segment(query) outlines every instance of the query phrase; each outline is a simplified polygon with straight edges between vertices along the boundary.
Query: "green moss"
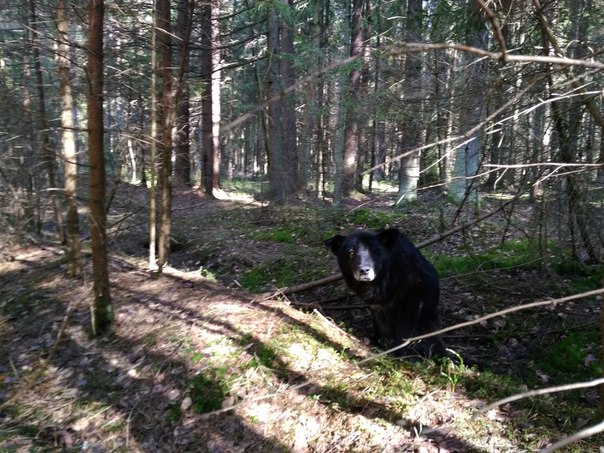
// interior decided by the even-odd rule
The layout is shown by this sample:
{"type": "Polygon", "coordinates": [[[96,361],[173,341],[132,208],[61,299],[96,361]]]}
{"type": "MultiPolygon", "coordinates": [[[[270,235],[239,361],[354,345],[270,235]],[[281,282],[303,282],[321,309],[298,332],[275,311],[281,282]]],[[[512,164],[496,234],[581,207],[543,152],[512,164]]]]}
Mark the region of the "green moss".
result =
{"type": "Polygon", "coordinates": [[[327,264],[316,258],[312,259],[305,251],[298,253],[296,249],[292,249],[290,254],[284,253],[281,258],[268,262],[261,263],[249,271],[244,272],[240,282],[247,291],[256,292],[270,290],[275,288],[286,287],[298,283],[308,281],[319,278],[324,275],[327,264]]]}
{"type": "Polygon", "coordinates": [[[549,375],[562,378],[565,380],[588,380],[602,375],[602,368],[600,358],[599,346],[601,337],[598,329],[593,329],[589,330],[578,330],[570,332],[549,348],[549,352],[546,358],[536,365],[549,375]]]}
{"type": "Polygon", "coordinates": [[[489,370],[484,370],[480,371],[470,371],[466,373],[460,384],[465,391],[474,398],[491,401],[503,398],[509,396],[518,392],[520,388],[519,384],[514,381],[511,377],[494,373],[489,370]]]}
{"type": "Polygon", "coordinates": [[[181,420],[182,416],[182,411],[179,403],[177,402],[169,403],[166,413],[165,417],[167,422],[172,423],[176,423],[181,420]]]}
{"type": "Polygon", "coordinates": [[[542,263],[538,252],[530,241],[526,240],[510,240],[498,246],[477,253],[472,250],[467,250],[466,254],[458,256],[453,256],[441,255],[433,262],[440,276],[447,276],[465,274],[497,269],[502,270],[512,270],[517,269],[530,270],[539,268],[542,263]]]}
{"type": "Polygon", "coordinates": [[[259,241],[268,241],[272,242],[293,244],[296,243],[299,238],[302,238],[308,234],[308,230],[305,226],[293,225],[286,225],[288,226],[275,227],[265,230],[256,232],[250,237],[254,240],[259,241]]]}
{"type": "Polygon", "coordinates": [[[258,366],[262,366],[269,369],[273,369],[278,357],[276,349],[275,349],[269,345],[261,343],[254,347],[251,351],[254,355],[250,360],[246,366],[252,368],[257,368],[258,366]]]}
{"type": "Polygon", "coordinates": [[[227,381],[226,374],[226,368],[208,368],[199,373],[192,379],[191,386],[191,395],[194,411],[198,413],[204,413],[213,411],[221,408],[222,403],[229,392],[230,388],[227,381]]]}
{"type": "Polygon", "coordinates": [[[374,211],[369,209],[361,208],[351,212],[346,215],[346,220],[354,225],[355,228],[379,229],[395,223],[400,219],[401,215],[399,211],[392,210],[390,211],[374,211]]]}

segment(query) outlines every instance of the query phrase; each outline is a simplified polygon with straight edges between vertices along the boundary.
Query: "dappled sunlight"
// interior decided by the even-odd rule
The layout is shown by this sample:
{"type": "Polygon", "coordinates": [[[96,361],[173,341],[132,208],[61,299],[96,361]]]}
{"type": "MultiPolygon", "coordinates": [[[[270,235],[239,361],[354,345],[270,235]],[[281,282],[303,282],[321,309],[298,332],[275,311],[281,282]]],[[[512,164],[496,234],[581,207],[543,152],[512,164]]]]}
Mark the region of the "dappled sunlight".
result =
{"type": "MultiPolygon", "coordinates": [[[[7,406],[27,408],[13,423],[42,427],[39,416],[51,421],[53,441],[140,452],[152,448],[198,451],[205,448],[330,451],[335,444],[343,450],[375,451],[389,445],[400,450],[513,451],[522,442],[533,445],[560,434],[544,427],[537,409],[500,408],[472,420],[471,415],[497,394],[514,392],[515,383],[470,367],[457,371],[431,361],[412,363],[382,357],[357,365],[377,351],[368,345],[371,326],[368,310],[339,283],[315,292],[283,294],[275,283],[309,281],[336,271],[323,243],[328,231],[401,222],[401,213],[362,207],[343,215],[328,215],[322,208],[292,207],[282,213],[229,201],[209,201],[189,192],[175,231],[182,246],[161,278],[146,270],[140,232],[123,225],[113,238],[117,249],[127,241],[131,247],[110,262],[115,321],[109,334],[96,340],[89,335],[91,285],[84,281],[64,278],[63,252],[54,244],[10,250],[15,259],[0,264],[1,290],[8,295],[2,305],[2,329],[7,333],[0,342],[13,364],[0,369],[8,377],[0,394],[17,398],[7,406]],[[44,363],[66,318],[66,328],[49,363],[44,363]],[[536,432],[527,442],[509,433],[513,430],[536,432]],[[265,292],[252,295],[241,288],[249,283],[265,292]],[[212,280],[204,277],[200,267],[214,275],[212,280]],[[237,226],[227,230],[220,226],[223,221],[237,226]],[[252,273],[262,264],[265,273],[252,273]],[[74,310],[64,317],[68,306],[74,310]]],[[[470,272],[453,272],[471,260],[448,253],[433,261],[444,267],[443,296],[444,325],[473,318],[486,304],[509,303],[505,297],[461,279],[470,272]]],[[[474,330],[455,332],[445,340],[465,358],[480,354],[499,354],[486,330],[496,324],[489,323],[474,330]]],[[[543,290],[537,273],[513,274],[497,269],[497,283],[513,281],[517,290],[529,298],[543,290]]],[[[418,238],[423,228],[430,228],[422,205],[405,212],[405,224],[418,238]]],[[[593,317],[593,304],[581,304],[585,311],[561,309],[565,320],[580,314],[586,319],[593,317]]],[[[514,325],[513,315],[497,326],[497,335],[514,325]]],[[[508,339],[501,339],[501,349],[514,359],[508,339]]],[[[520,246],[495,257],[512,260],[520,246]]],[[[492,366],[508,363],[497,357],[492,366]]],[[[477,228],[472,235],[487,235],[477,228]]]]}

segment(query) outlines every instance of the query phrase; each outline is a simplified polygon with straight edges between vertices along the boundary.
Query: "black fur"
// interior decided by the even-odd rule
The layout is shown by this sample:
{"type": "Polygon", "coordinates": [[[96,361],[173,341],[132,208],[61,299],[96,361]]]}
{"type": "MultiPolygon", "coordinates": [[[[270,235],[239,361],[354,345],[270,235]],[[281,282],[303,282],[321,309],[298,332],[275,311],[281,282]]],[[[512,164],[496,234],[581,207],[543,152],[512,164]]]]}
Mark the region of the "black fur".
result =
{"type": "MultiPolygon", "coordinates": [[[[339,266],[348,286],[369,305],[374,320],[376,335],[386,348],[390,348],[409,338],[439,329],[438,311],[439,291],[439,280],[435,269],[405,235],[396,229],[387,229],[379,232],[359,230],[346,236],[337,235],[327,240],[325,244],[337,257],[339,266]]],[[[437,355],[446,356],[445,346],[440,337],[432,337],[412,346],[413,350],[425,356],[437,355]]],[[[396,351],[396,355],[406,355],[409,349],[396,351]]]]}

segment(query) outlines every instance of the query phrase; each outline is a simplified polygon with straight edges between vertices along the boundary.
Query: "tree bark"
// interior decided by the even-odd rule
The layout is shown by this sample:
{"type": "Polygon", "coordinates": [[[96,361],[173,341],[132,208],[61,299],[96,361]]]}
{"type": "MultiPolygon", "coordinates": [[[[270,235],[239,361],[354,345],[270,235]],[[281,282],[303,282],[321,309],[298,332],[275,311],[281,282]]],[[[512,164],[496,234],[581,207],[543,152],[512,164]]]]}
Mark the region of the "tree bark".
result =
{"type": "MultiPolygon", "coordinates": [[[[38,95],[38,117],[40,124],[41,148],[40,159],[44,164],[47,176],[47,187],[52,188],[56,188],[56,173],[55,154],[52,147],[49,133],[50,129],[50,124],[46,112],[46,107],[44,85],[39,46],[37,17],[35,0],[30,0],[30,24],[34,69],[38,95]]],[[[62,218],[57,197],[53,191],[50,195],[53,209],[57,238],[62,244],[65,240],[65,237],[62,218]]]]}
{"type": "Polygon", "coordinates": [[[172,127],[174,123],[175,109],[174,103],[171,43],[170,0],[160,0],[158,26],[159,30],[158,39],[160,58],[160,71],[162,75],[162,123],[160,149],[160,156],[161,166],[159,174],[160,200],[160,215],[157,264],[159,273],[167,263],[170,251],[171,233],[172,179],[172,127]]]}
{"type": "MultiPolygon", "coordinates": [[[[150,270],[158,270],[156,254],[157,256],[157,163],[158,125],[158,108],[157,71],[158,67],[157,60],[157,51],[158,17],[157,4],[156,2],[153,11],[153,25],[151,37],[151,60],[150,101],[151,105],[150,120],[150,152],[149,167],[150,171],[149,186],[149,257],[148,264],[150,270]]],[[[144,177],[144,168],[143,170],[143,179],[144,177]]]]}
{"type": "Polygon", "coordinates": [[[203,163],[202,168],[204,188],[206,195],[215,197],[215,190],[220,188],[220,94],[221,90],[220,83],[220,54],[217,41],[219,35],[216,4],[214,0],[202,3],[201,7],[202,21],[201,44],[202,49],[201,64],[202,81],[204,82],[204,91],[202,95],[202,145],[203,163]]]}
{"type": "Polygon", "coordinates": [[[61,131],[65,181],[65,197],[67,206],[66,225],[67,259],[67,274],[74,277],[80,273],[80,256],[79,223],[77,205],[77,154],[75,134],[75,124],[73,110],[73,101],[71,85],[68,23],[65,5],[65,0],[57,0],[57,25],[58,35],[57,54],[61,101],[61,131]]]}
{"type": "MultiPolygon", "coordinates": [[[[600,321],[601,343],[601,349],[602,353],[601,358],[603,364],[604,362],[604,295],[601,295],[601,306],[600,321]]],[[[604,384],[599,385],[599,406],[601,415],[604,415],[604,384]]],[[[604,290],[604,271],[603,274],[601,284],[604,290]]],[[[603,370],[603,378],[604,376],[604,368],[603,370]]]]}
{"type": "MultiPolygon", "coordinates": [[[[176,183],[185,186],[191,186],[190,125],[190,115],[189,86],[187,82],[180,85],[175,121],[174,148],[175,153],[174,172],[176,183]]],[[[176,36],[178,45],[176,46],[177,52],[177,61],[183,61],[187,62],[184,69],[186,73],[188,66],[188,38],[189,40],[188,32],[192,18],[190,16],[190,0],[177,0],[176,36]]]]}
{"type": "MultiPolygon", "coordinates": [[[[294,97],[292,88],[295,80],[292,58],[293,54],[293,32],[291,27],[281,15],[280,8],[274,7],[268,13],[268,49],[269,59],[268,82],[268,96],[270,100],[268,107],[267,121],[269,182],[269,197],[272,203],[283,204],[295,196],[298,190],[298,162],[295,125],[295,110],[293,105],[294,97]]],[[[291,7],[285,0],[281,0],[284,6],[291,7]]]]}
{"type": "MultiPolygon", "coordinates": [[[[466,201],[470,201],[476,210],[479,204],[478,185],[475,179],[479,169],[481,155],[484,145],[484,134],[483,130],[478,130],[470,136],[466,136],[467,131],[472,130],[483,121],[485,114],[484,83],[487,79],[487,65],[485,61],[474,62],[471,66],[468,61],[463,63],[466,68],[466,77],[461,81],[464,89],[456,90],[460,93],[459,116],[458,120],[460,132],[464,137],[462,143],[457,144],[455,154],[453,166],[453,177],[448,188],[451,197],[462,204],[466,201]]],[[[468,37],[469,44],[475,47],[483,47],[483,43],[486,42],[487,30],[479,11],[474,4],[470,4],[468,17],[470,33],[468,37]]]]}
{"type": "MultiPolygon", "coordinates": [[[[356,67],[350,71],[348,78],[348,106],[346,110],[346,124],[344,134],[344,151],[342,185],[342,196],[347,197],[352,193],[357,185],[355,180],[358,176],[359,143],[358,128],[358,105],[360,94],[362,71],[360,67],[356,67]]],[[[364,0],[354,0],[351,15],[351,37],[350,56],[360,58],[363,54],[363,41],[364,36],[362,23],[363,15],[364,0]]]]}
{"type": "Polygon", "coordinates": [[[91,221],[91,236],[93,275],[93,287],[94,297],[92,326],[94,334],[98,334],[106,330],[113,319],[113,311],[110,294],[106,232],[105,190],[106,186],[103,138],[104,133],[103,112],[103,36],[104,4],[103,0],[88,0],[88,20],[89,24],[87,53],[88,57],[87,70],[89,88],[88,93],[88,147],[89,169],[89,206],[91,221]]]}
{"type": "MultiPolygon", "coordinates": [[[[403,201],[412,201],[417,199],[417,190],[420,174],[420,151],[414,150],[420,146],[422,131],[424,125],[421,117],[423,92],[422,87],[422,54],[407,54],[405,58],[405,90],[404,97],[408,114],[405,121],[401,126],[403,143],[401,147],[403,151],[403,155],[400,160],[398,198],[397,205],[403,201]]],[[[407,17],[406,24],[407,40],[411,42],[421,42],[422,28],[422,0],[409,0],[407,6],[407,17]]]]}
{"type": "MultiPolygon", "coordinates": [[[[297,143],[296,114],[296,90],[292,90],[283,95],[283,105],[282,122],[281,126],[283,133],[283,150],[285,161],[285,167],[284,182],[286,186],[287,199],[292,198],[296,196],[300,189],[299,167],[297,143]]],[[[294,40],[294,24],[291,23],[291,19],[281,19],[280,44],[280,70],[282,82],[282,87],[289,89],[296,84],[296,77],[293,60],[295,55],[294,40]]],[[[293,12],[294,8],[294,0],[284,1],[293,12]]]]}

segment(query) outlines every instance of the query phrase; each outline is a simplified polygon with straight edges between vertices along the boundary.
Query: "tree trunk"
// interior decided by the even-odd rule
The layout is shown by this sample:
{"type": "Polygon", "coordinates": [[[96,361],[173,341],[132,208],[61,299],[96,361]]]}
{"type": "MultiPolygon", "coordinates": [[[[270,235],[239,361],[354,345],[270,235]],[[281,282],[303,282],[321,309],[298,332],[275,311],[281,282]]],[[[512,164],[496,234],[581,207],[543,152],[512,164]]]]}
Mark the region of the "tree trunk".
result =
{"type": "MultiPolygon", "coordinates": [[[[357,185],[356,180],[358,176],[359,143],[358,130],[358,105],[360,94],[362,71],[357,62],[356,67],[350,71],[348,78],[348,106],[346,110],[346,124],[344,134],[344,150],[342,184],[342,196],[347,197],[352,193],[357,185]]],[[[360,58],[363,56],[364,40],[364,36],[362,23],[363,19],[363,14],[364,0],[353,0],[351,16],[351,37],[350,56],[360,58]]]]}
{"type": "Polygon", "coordinates": [[[282,17],[282,10],[293,8],[286,0],[280,0],[281,5],[271,8],[268,14],[268,55],[269,59],[268,82],[267,142],[268,152],[269,198],[273,203],[282,204],[296,196],[299,189],[297,143],[296,144],[295,97],[292,88],[295,82],[295,75],[292,58],[294,50],[292,25],[287,23],[288,19],[282,17]],[[290,90],[285,94],[286,89],[290,90]]]}
{"type": "MultiPolygon", "coordinates": [[[[38,30],[35,0],[30,0],[30,18],[31,38],[37,89],[38,93],[38,118],[40,123],[41,147],[41,161],[44,162],[47,178],[47,187],[52,188],[57,188],[56,180],[55,155],[51,143],[49,134],[50,126],[46,112],[44,84],[41,63],[41,58],[39,48],[38,30]]],[[[53,209],[57,237],[60,242],[64,244],[65,236],[63,226],[63,220],[60,212],[59,205],[56,194],[53,190],[50,195],[53,209]]]]}
{"type": "MultiPolygon", "coordinates": [[[[370,161],[372,169],[369,176],[369,185],[368,190],[371,191],[373,186],[373,181],[382,181],[385,177],[385,169],[386,155],[385,140],[386,124],[384,120],[378,117],[379,105],[374,105],[372,116],[372,133],[373,137],[371,149],[371,156],[370,161]]],[[[385,91],[385,83],[382,74],[382,68],[384,65],[384,59],[378,54],[375,59],[373,79],[374,81],[374,94],[376,96],[385,91]]],[[[381,1],[378,5],[375,15],[377,23],[376,38],[376,48],[381,48],[382,24],[381,1]]]]}
{"type": "Polygon", "coordinates": [[[286,192],[283,180],[284,168],[285,163],[282,155],[283,143],[281,124],[281,118],[283,109],[279,83],[280,77],[280,68],[277,61],[277,57],[279,50],[279,27],[278,12],[274,7],[269,11],[268,22],[268,52],[270,56],[269,65],[268,95],[271,100],[268,107],[268,155],[270,198],[278,202],[286,200],[286,192]]]}
{"type": "MultiPolygon", "coordinates": [[[[402,147],[403,155],[400,160],[399,175],[398,204],[404,201],[412,201],[417,199],[417,190],[420,174],[420,151],[416,150],[421,144],[421,131],[424,126],[421,115],[423,94],[422,85],[422,54],[406,54],[405,59],[405,89],[404,97],[408,114],[404,122],[401,126],[403,143],[402,147]]],[[[407,16],[406,23],[407,41],[414,42],[421,42],[422,36],[422,0],[409,0],[407,6],[407,16]]]]}
{"type": "MultiPolygon", "coordinates": [[[[578,237],[590,262],[597,263],[599,259],[589,233],[588,218],[585,208],[585,200],[580,180],[575,173],[570,173],[565,177],[569,217],[568,222],[574,258],[580,258],[575,248],[576,228],[578,229],[578,237]]],[[[562,101],[551,102],[551,107],[555,130],[558,136],[560,151],[559,160],[565,163],[574,163],[576,159],[576,147],[577,131],[582,120],[582,110],[577,103],[573,106],[570,102],[562,101]]],[[[557,53],[561,54],[561,50],[551,32],[545,15],[545,11],[541,8],[538,0],[533,1],[540,8],[538,12],[546,54],[552,46],[557,53]]],[[[572,25],[570,39],[573,43],[582,41],[581,17],[578,12],[581,8],[575,5],[574,12],[571,16],[572,25]]],[[[550,67],[548,65],[547,83],[552,91],[554,86],[553,78],[550,67]]],[[[594,106],[590,99],[583,98],[579,101],[591,112],[590,105],[594,106]]],[[[592,116],[602,128],[604,122],[597,110],[592,116]]],[[[579,59],[582,55],[581,48],[577,48],[574,57],[579,59]]],[[[566,74],[572,78],[572,74],[566,74]]]]}
{"type": "Polygon", "coordinates": [[[212,89],[211,97],[212,101],[212,145],[213,157],[212,180],[213,190],[221,189],[220,177],[221,159],[220,128],[221,114],[221,89],[222,85],[220,68],[222,56],[218,39],[220,38],[219,19],[219,6],[216,2],[212,2],[212,41],[212,75],[211,79],[212,89]]]}
{"type": "MultiPolygon", "coordinates": [[[[601,343],[601,352],[602,350],[601,357],[602,363],[604,363],[604,298],[601,294],[600,298],[601,300],[600,327],[601,343]]],[[[599,385],[599,404],[600,412],[604,417],[604,384],[599,385]]],[[[603,274],[601,284],[604,290],[604,271],[603,274]]],[[[603,370],[603,378],[604,376],[604,368],[603,370]]]]}
{"type": "Polygon", "coordinates": [[[596,183],[600,185],[604,186],[604,137],[600,136],[600,148],[599,157],[596,163],[600,165],[600,166],[597,170],[596,183]]]}
{"type": "MultiPolygon", "coordinates": [[[[190,132],[190,114],[189,87],[188,83],[181,83],[180,88],[177,106],[174,140],[175,159],[174,166],[174,174],[177,184],[187,186],[191,186],[190,132]]],[[[189,38],[187,32],[191,18],[189,17],[190,3],[191,0],[177,0],[177,7],[176,30],[177,44],[177,61],[184,61],[188,62],[188,47],[187,42],[189,38]]],[[[188,63],[184,69],[187,71],[188,63]]]]}
{"type": "Polygon", "coordinates": [[[105,165],[103,141],[104,128],[103,117],[103,34],[104,4],[103,0],[88,0],[88,20],[89,24],[87,52],[88,56],[87,69],[89,86],[88,97],[88,148],[89,170],[89,206],[91,221],[91,238],[93,273],[93,286],[94,298],[92,327],[95,335],[106,330],[113,319],[113,309],[111,304],[106,236],[105,182],[105,165]]]}
{"type": "Polygon", "coordinates": [[[345,121],[344,92],[345,81],[345,76],[343,73],[333,84],[333,89],[329,92],[335,106],[330,117],[329,124],[332,135],[335,176],[334,179],[333,204],[337,207],[341,204],[343,195],[344,163],[344,142],[343,125],[345,121]]]}
{"type": "MultiPolygon", "coordinates": [[[[150,101],[151,105],[150,120],[150,146],[149,171],[150,175],[149,180],[149,257],[148,264],[150,270],[158,270],[156,254],[157,250],[157,163],[158,125],[158,111],[157,72],[158,68],[157,59],[157,53],[158,17],[157,4],[156,2],[153,11],[153,25],[151,37],[151,66],[150,101]]],[[[143,168],[143,182],[145,179],[143,168]]]]}
{"type": "MultiPolygon", "coordinates": [[[[487,78],[487,65],[485,61],[474,62],[471,66],[469,61],[464,61],[466,76],[461,82],[464,89],[458,90],[460,100],[458,121],[460,131],[463,136],[462,142],[457,144],[454,158],[452,182],[449,186],[449,195],[458,202],[470,201],[477,210],[479,199],[477,182],[475,178],[479,169],[481,155],[484,145],[484,134],[481,128],[476,128],[483,120],[485,116],[484,82],[487,78]]],[[[478,48],[483,48],[486,41],[487,33],[485,24],[476,5],[472,4],[469,7],[469,29],[468,44],[478,48]]]]}
{"type": "Polygon", "coordinates": [[[72,91],[71,87],[68,24],[65,5],[65,0],[57,0],[57,28],[58,32],[57,57],[58,64],[61,101],[61,131],[64,167],[65,181],[65,195],[67,207],[66,225],[67,253],[67,274],[75,277],[80,271],[80,256],[79,223],[77,205],[77,155],[75,135],[72,91]]]}
{"type": "MultiPolygon", "coordinates": [[[[297,146],[296,111],[296,95],[294,89],[283,96],[283,109],[281,119],[283,153],[285,161],[283,178],[286,186],[286,198],[289,199],[295,197],[300,189],[298,153],[297,146]]],[[[281,89],[293,87],[296,82],[296,77],[293,60],[295,55],[294,42],[294,25],[290,19],[282,19],[280,25],[280,71],[282,83],[281,89]]],[[[288,4],[290,10],[294,10],[293,0],[286,1],[282,0],[284,4],[288,4]]]]}
{"type": "Polygon", "coordinates": [[[218,23],[214,1],[208,1],[201,4],[202,23],[201,42],[202,51],[201,58],[201,73],[204,89],[202,96],[202,146],[203,162],[202,169],[205,194],[214,198],[214,191],[220,187],[220,144],[219,140],[220,102],[220,73],[219,69],[220,59],[220,52],[217,47],[218,31],[218,23]]]}
{"type": "Polygon", "coordinates": [[[159,29],[158,41],[160,57],[160,71],[162,75],[162,128],[161,132],[160,153],[161,166],[159,176],[160,198],[160,216],[157,265],[159,273],[167,263],[170,251],[171,234],[172,176],[172,127],[174,123],[175,109],[174,102],[171,45],[170,0],[160,0],[158,25],[159,29]]]}

